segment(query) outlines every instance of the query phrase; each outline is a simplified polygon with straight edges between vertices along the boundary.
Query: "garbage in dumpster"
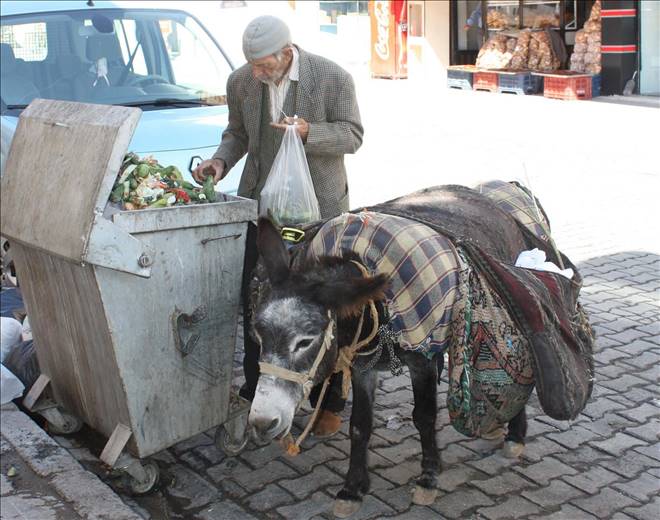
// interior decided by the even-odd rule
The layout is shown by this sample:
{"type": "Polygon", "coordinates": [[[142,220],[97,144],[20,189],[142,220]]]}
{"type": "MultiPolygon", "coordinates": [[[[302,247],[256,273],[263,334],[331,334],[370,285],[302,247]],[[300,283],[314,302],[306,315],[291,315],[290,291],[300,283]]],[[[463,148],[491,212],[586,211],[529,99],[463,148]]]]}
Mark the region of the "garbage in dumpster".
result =
{"type": "Polygon", "coordinates": [[[151,208],[160,208],[178,205],[185,205],[215,201],[215,194],[213,177],[208,177],[202,188],[196,186],[185,180],[176,166],[163,167],[151,156],[141,159],[137,154],[130,152],[125,156],[110,196],[110,202],[121,206],[122,210],[135,210],[151,208]]]}
{"type": "Polygon", "coordinates": [[[181,205],[154,211],[124,211],[124,182],[128,181],[128,195],[150,177],[164,183],[162,194],[186,187],[175,169],[126,150],[142,112],[137,108],[36,99],[21,113],[2,181],[0,232],[10,240],[35,341],[17,346],[16,376],[27,380],[38,374],[24,406],[48,420],[49,432],[75,432],[84,423],[108,440],[100,458],[104,464],[130,474],[132,492],[143,493],[154,487],[159,477],[156,463],[138,461],[220,425],[228,434],[216,437],[232,449],[244,441],[249,406],[231,392],[232,361],[234,357],[247,224],[257,218],[257,201],[218,193],[216,203],[181,205]],[[121,200],[108,203],[112,191],[121,182],[121,200]],[[52,197],[52,185],[75,187],[52,197]],[[50,183],[38,183],[39,172],[48,171],[50,183]],[[29,146],[38,139],[41,146],[29,146]]]}

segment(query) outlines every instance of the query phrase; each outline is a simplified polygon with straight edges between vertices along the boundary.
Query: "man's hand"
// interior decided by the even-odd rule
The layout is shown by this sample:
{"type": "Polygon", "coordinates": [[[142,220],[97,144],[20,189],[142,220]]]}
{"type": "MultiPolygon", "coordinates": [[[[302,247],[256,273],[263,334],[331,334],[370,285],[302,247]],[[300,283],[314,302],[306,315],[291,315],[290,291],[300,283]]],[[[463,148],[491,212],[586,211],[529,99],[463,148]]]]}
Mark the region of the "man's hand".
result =
{"type": "Polygon", "coordinates": [[[464,32],[465,31],[467,31],[472,27],[469,24],[465,24],[463,27],[464,32]]]}
{"type": "Polygon", "coordinates": [[[221,159],[215,158],[217,159],[210,159],[202,161],[192,172],[192,175],[195,181],[201,185],[203,184],[205,179],[211,174],[214,178],[214,183],[219,182],[223,177],[224,171],[226,166],[224,161],[221,159]]]}
{"type": "Polygon", "coordinates": [[[298,117],[286,117],[279,123],[271,123],[272,127],[281,129],[286,130],[287,126],[293,124],[298,134],[303,142],[304,143],[306,142],[309,132],[309,123],[302,118],[298,117]]]}

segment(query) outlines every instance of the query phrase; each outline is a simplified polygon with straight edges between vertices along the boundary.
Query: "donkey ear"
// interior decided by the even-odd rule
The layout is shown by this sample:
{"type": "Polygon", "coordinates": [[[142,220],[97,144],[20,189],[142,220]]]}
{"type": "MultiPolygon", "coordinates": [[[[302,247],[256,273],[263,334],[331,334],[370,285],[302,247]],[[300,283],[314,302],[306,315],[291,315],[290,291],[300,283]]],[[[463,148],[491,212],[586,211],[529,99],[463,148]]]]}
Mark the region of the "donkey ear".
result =
{"type": "Polygon", "coordinates": [[[264,261],[268,275],[272,284],[277,284],[286,280],[289,275],[289,255],[280,234],[270,220],[265,218],[258,219],[257,240],[257,248],[264,261]]]}
{"type": "MultiPolygon", "coordinates": [[[[335,310],[342,316],[349,316],[358,315],[366,303],[372,300],[377,301],[384,298],[384,291],[388,284],[388,279],[386,275],[381,274],[373,277],[340,276],[321,284],[316,287],[315,299],[324,306],[335,310]]],[[[343,268],[341,271],[346,272],[343,268]]]]}

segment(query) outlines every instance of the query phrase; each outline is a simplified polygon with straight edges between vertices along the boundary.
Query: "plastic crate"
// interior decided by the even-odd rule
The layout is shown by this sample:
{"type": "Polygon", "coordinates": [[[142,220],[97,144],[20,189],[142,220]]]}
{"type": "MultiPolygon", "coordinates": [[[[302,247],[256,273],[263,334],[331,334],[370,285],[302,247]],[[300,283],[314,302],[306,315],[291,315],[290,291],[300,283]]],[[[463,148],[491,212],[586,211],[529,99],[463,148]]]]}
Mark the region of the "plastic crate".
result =
{"type": "Polygon", "coordinates": [[[483,90],[491,92],[498,92],[498,72],[492,72],[476,71],[473,76],[473,90],[483,90]]]}
{"type": "Polygon", "coordinates": [[[601,76],[600,74],[596,74],[592,76],[592,98],[594,98],[600,96],[601,86],[601,76]]]}
{"type": "Polygon", "coordinates": [[[532,75],[530,71],[500,71],[498,74],[498,92],[503,93],[510,93],[522,95],[527,95],[536,94],[540,92],[542,88],[542,78],[539,76],[532,75]]]}
{"type": "Polygon", "coordinates": [[[476,67],[468,65],[461,65],[459,66],[450,66],[447,70],[447,86],[451,88],[467,90],[472,90],[473,86],[473,73],[478,70],[476,67]]]}
{"type": "Polygon", "coordinates": [[[588,74],[570,74],[566,73],[562,74],[544,74],[544,90],[543,88],[544,97],[556,99],[569,100],[588,100],[592,98],[592,76],[588,74]]]}

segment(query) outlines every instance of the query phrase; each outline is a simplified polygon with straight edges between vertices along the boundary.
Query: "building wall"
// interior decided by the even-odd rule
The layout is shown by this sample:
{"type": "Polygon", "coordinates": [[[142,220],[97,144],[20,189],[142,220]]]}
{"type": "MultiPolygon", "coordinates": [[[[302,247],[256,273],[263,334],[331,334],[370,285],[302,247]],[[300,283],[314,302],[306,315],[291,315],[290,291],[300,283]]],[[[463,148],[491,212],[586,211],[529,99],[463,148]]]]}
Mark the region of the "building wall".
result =
{"type": "Polygon", "coordinates": [[[423,1],[424,11],[424,37],[409,37],[409,74],[411,79],[444,80],[447,67],[450,63],[450,25],[449,2],[445,1],[423,1]]]}

